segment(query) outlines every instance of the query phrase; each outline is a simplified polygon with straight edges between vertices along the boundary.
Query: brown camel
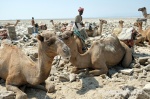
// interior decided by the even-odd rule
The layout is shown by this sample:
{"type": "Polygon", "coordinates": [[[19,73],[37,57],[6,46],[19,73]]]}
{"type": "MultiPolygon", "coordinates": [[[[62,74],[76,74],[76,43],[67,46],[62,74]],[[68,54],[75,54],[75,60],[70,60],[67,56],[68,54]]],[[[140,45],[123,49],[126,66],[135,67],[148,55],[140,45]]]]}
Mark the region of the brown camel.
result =
{"type": "Polygon", "coordinates": [[[142,22],[136,22],[135,21],[134,26],[137,26],[138,27],[138,31],[142,36],[143,38],[144,36],[144,40],[149,41],[149,46],[150,44],[150,27],[145,30],[142,29],[142,22]]]}
{"type": "Polygon", "coordinates": [[[99,19],[100,23],[99,21],[99,26],[94,28],[94,30],[90,29],[87,29],[86,31],[89,37],[92,37],[97,36],[102,34],[103,24],[107,24],[107,21],[105,20],[99,19]]]}
{"type": "Polygon", "coordinates": [[[108,68],[109,68],[116,65],[120,63],[125,67],[128,67],[132,61],[132,52],[130,48],[125,44],[122,42],[120,43],[119,39],[114,35],[112,34],[104,39],[101,39],[97,41],[93,42],[93,43],[89,49],[83,54],[80,54],[77,49],[77,44],[74,37],[73,33],[69,31],[64,31],[60,36],[61,39],[70,47],[71,51],[71,57],[70,61],[77,69],[88,68],[95,69],[89,72],[89,73],[94,75],[98,75],[105,74],[108,72],[108,68]]]}
{"type": "Polygon", "coordinates": [[[12,91],[16,93],[16,99],[27,99],[27,95],[18,88],[18,87],[22,85],[29,84],[34,86],[45,82],[45,87],[49,93],[51,91],[53,90],[51,89],[55,87],[51,85],[44,81],[48,78],[51,68],[51,64],[55,55],[59,54],[63,57],[65,58],[69,58],[70,56],[70,48],[62,41],[55,36],[54,36],[50,34],[42,34],[44,35],[39,35],[37,36],[38,42],[38,54],[39,58],[37,63],[34,62],[21,51],[21,49],[16,46],[12,45],[4,44],[3,43],[0,49],[0,60],[1,58],[0,65],[0,77],[6,80],[6,87],[8,91],[12,91]]]}
{"type": "Polygon", "coordinates": [[[122,31],[124,21],[120,20],[119,23],[119,27],[115,28],[114,27],[113,33],[118,36],[122,31]]]}
{"type": "Polygon", "coordinates": [[[150,19],[150,14],[147,14],[147,12],[146,7],[141,7],[143,8],[139,8],[138,11],[142,11],[144,18],[149,19],[150,19]]]}

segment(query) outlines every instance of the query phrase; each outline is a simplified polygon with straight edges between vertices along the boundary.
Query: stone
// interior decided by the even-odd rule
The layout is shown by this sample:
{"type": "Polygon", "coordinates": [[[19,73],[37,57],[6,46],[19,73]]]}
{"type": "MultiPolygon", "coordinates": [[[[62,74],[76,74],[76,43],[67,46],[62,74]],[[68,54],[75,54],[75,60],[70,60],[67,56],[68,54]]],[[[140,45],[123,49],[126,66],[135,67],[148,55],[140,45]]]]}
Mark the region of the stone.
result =
{"type": "Polygon", "coordinates": [[[134,68],[133,71],[137,73],[142,73],[143,70],[138,68],[134,68]]]}
{"type": "Polygon", "coordinates": [[[132,91],[129,98],[127,99],[150,99],[150,97],[145,91],[138,89],[136,89],[132,91]]]}
{"type": "Polygon", "coordinates": [[[147,82],[150,82],[150,77],[149,75],[146,79],[147,82]]]}
{"type": "Polygon", "coordinates": [[[14,92],[10,91],[0,91],[0,99],[15,99],[15,95],[16,96],[14,92]]]}
{"type": "Polygon", "coordinates": [[[69,77],[66,75],[60,75],[58,79],[60,80],[58,81],[64,82],[69,81],[69,77]]]}
{"type": "Polygon", "coordinates": [[[149,83],[147,84],[143,87],[143,89],[147,94],[149,94],[150,97],[150,83],[149,83]]]}
{"type": "Polygon", "coordinates": [[[77,80],[76,79],[76,74],[72,73],[69,75],[70,82],[77,80]]]}
{"type": "Polygon", "coordinates": [[[146,63],[149,58],[150,57],[140,57],[138,60],[138,61],[141,65],[145,65],[145,61],[146,63]]]}
{"type": "Polygon", "coordinates": [[[138,63],[133,66],[135,68],[139,68],[140,66],[140,64],[138,63]]]}
{"type": "Polygon", "coordinates": [[[131,75],[133,73],[133,69],[123,69],[125,70],[120,70],[120,72],[127,75],[131,75]]]}
{"type": "Polygon", "coordinates": [[[146,66],[143,68],[143,69],[147,71],[150,71],[150,64],[146,66]]]}

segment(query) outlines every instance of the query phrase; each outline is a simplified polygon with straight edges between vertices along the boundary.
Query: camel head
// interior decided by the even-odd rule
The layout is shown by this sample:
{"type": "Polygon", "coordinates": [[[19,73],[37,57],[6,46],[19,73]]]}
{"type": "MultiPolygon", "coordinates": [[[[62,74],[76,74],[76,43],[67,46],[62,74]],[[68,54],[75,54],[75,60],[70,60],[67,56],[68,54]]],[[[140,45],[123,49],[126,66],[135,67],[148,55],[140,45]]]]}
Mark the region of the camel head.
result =
{"type": "Polygon", "coordinates": [[[99,19],[100,23],[103,24],[107,24],[107,21],[105,20],[99,19]]]}
{"type": "Polygon", "coordinates": [[[144,22],[140,21],[137,21],[139,22],[136,22],[135,21],[134,26],[138,27],[142,27],[142,23],[144,22]]]}
{"type": "Polygon", "coordinates": [[[39,48],[41,48],[41,51],[42,49],[47,56],[52,56],[52,53],[55,53],[54,57],[55,56],[58,54],[62,56],[63,58],[68,60],[68,58],[69,60],[71,56],[70,52],[70,48],[61,40],[57,37],[56,38],[55,34],[46,33],[44,34],[38,35],[37,37],[39,44],[39,48]]]}
{"type": "Polygon", "coordinates": [[[146,10],[146,7],[141,7],[143,8],[139,8],[138,11],[142,11],[146,10]]]}
{"type": "Polygon", "coordinates": [[[125,21],[121,20],[120,19],[119,24],[123,24],[124,22],[125,21]]]}
{"type": "Polygon", "coordinates": [[[71,46],[74,39],[74,36],[72,31],[64,31],[60,36],[59,34],[59,38],[62,40],[63,40],[64,43],[68,45],[66,46],[71,46]]]}
{"type": "Polygon", "coordinates": [[[53,20],[50,20],[50,22],[53,22],[53,20]]]}

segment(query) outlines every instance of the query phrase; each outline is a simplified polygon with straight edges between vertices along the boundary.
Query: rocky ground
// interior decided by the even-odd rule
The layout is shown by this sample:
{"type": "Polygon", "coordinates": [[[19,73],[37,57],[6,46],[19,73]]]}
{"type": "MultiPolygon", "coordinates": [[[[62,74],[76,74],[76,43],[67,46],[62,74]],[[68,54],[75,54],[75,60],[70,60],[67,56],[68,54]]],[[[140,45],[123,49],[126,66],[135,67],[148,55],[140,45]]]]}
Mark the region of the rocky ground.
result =
{"type": "MultiPolygon", "coordinates": [[[[74,74],[70,72],[73,67],[73,65],[69,62],[64,62],[60,56],[56,56],[52,64],[52,69],[49,78],[46,80],[54,84],[56,88],[55,92],[51,93],[48,93],[42,90],[28,87],[25,89],[25,93],[27,93],[29,99],[150,99],[150,45],[148,45],[146,41],[144,46],[135,46],[133,52],[134,60],[130,66],[129,68],[124,68],[119,65],[109,69],[109,71],[107,75],[96,76],[88,75],[86,71],[88,71],[86,69],[78,74],[74,74]]],[[[26,21],[24,20],[16,27],[17,35],[19,40],[15,41],[12,43],[22,48],[23,50],[29,57],[35,61],[37,61],[38,56],[37,55],[37,42],[34,35],[30,36],[27,35],[27,27],[30,23],[30,20],[26,21]]],[[[120,19],[106,19],[108,24],[104,25],[103,31],[103,35],[105,33],[109,33],[111,32],[113,28],[117,26],[120,19]]],[[[11,92],[6,91],[5,85],[5,81],[2,79],[0,79],[0,98],[9,96],[9,99],[14,99],[12,98],[14,94],[11,92]]],[[[125,27],[131,27],[136,20],[136,18],[130,19],[131,18],[127,18],[125,19],[121,19],[125,21],[124,26],[125,27]]],[[[47,24],[49,29],[51,25],[50,26],[49,20],[37,20],[37,22],[41,21],[46,23],[47,24]]],[[[94,22],[98,23],[98,19],[86,19],[86,21],[94,22]]],[[[0,24],[6,23],[8,21],[0,21],[0,24]]],[[[60,20],[59,21],[68,22],[71,20],[60,20]]],[[[143,26],[143,28],[148,28],[149,24],[143,26]]],[[[95,40],[97,38],[90,38],[91,40],[95,40]]]]}

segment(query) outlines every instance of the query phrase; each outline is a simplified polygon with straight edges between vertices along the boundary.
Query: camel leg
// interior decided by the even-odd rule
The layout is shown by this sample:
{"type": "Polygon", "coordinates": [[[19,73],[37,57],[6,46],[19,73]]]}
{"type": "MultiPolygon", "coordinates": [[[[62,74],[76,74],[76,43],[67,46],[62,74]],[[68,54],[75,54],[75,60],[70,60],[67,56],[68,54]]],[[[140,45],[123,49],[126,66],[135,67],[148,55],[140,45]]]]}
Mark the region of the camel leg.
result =
{"type": "Polygon", "coordinates": [[[51,93],[55,91],[55,86],[51,83],[47,81],[46,80],[44,85],[47,91],[47,92],[51,93]]]}
{"type": "Polygon", "coordinates": [[[27,95],[23,92],[16,86],[10,84],[6,84],[6,88],[8,91],[12,91],[16,93],[16,99],[27,99],[27,95]]]}
{"type": "Polygon", "coordinates": [[[12,91],[15,92],[16,96],[16,99],[27,99],[27,95],[22,91],[19,89],[17,85],[19,85],[21,81],[21,78],[19,82],[18,79],[16,78],[18,78],[16,74],[16,76],[12,75],[10,76],[8,76],[6,80],[6,88],[8,91],[12,91]]]}
{"type": "Polygon", "coordinates": [[[107,74],[108,70],[108,69],[105,63],[101,64],[100,65],[98,64],[95,66],[92,67],[96,70],[89,71],[89,74],[91,74],[95,76],[98,76],[102,74],[107,74]],[[98,65],[98,66],[97,67],[97,65],[98,65]]]}
{"type": "Polygon", "coordinates": [[[122,61],[122,66],[125,67],[129,67],[130,63],[131,65],[132,59],[132,52],[131,48],[130,48],[125,44],[122,42],[121,43],[124,48],[125,48],[125,52],[126,51],[122,61]]]}

